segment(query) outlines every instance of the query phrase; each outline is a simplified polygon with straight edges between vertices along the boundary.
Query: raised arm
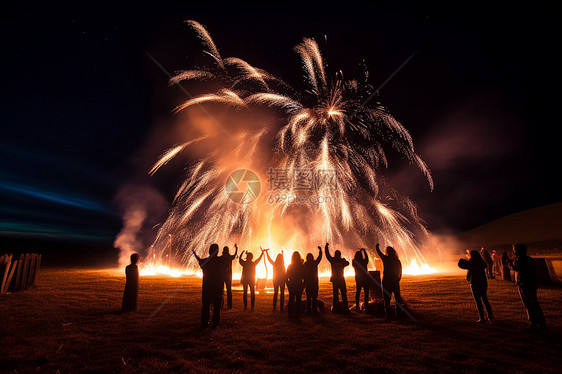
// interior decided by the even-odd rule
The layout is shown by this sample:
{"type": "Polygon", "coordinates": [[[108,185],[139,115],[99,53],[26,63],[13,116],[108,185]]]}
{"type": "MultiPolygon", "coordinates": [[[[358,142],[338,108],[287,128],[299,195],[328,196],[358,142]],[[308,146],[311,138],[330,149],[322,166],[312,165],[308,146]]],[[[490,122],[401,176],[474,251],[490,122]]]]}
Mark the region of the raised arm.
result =
{"type": "Polygon", "coordinates": [[[378,255],[381,259],[385,258],[386,257],[382,252],[380,249],[380,245],[381,244],[377,243],[375,248],[378,255]]]}
{"type": "Polygon", "coordinates": [[[318,256],[315,261],[315,263],[317,266],[320,262],[322,258],[322,250],[320,246],[318,246],[319,252],[318,256]]]}
{"type": "Polygon", "coordinates": [[[361,248],[362,253],[363,251],[364,260],[365,258],[365,263],[367,263],[368,265],[369,259],[367,252],[365,248],[361,248]]]}
{"type": "Polygon", "coordinates": [[[262,250],[261,254],[258,258],[257,260],[253,261],[254,264],[258,264],[261,259],[262,259],[264,252],[264,250],[262,250]]]}
{"type": "Polygon", "coordinates": [[[462,269],[468,270],[470,267],[470,265],[469,260],[461,258],[458,263],[458,267],[462,269]]]}
{"type": "Polygon", "coordinates": [[[325,248],[325,253],[328,260],[329,261],[331,262],[333,258],[333,255],[332,257],[329,251],[329,243],[326,243],[325,248]]]}
{"type": "Polygon", "coordinates": [[[363,262],[365,265],[365,267],[368,267],[369,265],[369,255],[367,254],[367,250],[365,248],[361,248],[361,250],[363,253],[363,262]]]}
{"type": "Polygon", "coordinates": [[[194,250],[192,250],[193,254],[201,266],[201,259],[196,253],[194,250]]]}
{"type": "Polygon", "coordinates": [[[232,258],[232,259],[236,258],[236,257],[238,253],[238,248],[236,243],[234,244],[235,250],[235,252],[232,258]]]}
{"type": "Polygon", "coordinates": [[[245,251],[243,251],[240,253],[239,260],[240,265],[244,266],[245,261],[242,258],[245,251]]]}
{"type": "MultiPolygon", "coordinates": [[[[267,248],[265,251],[267,259],[272,266],[275,264],[274,262],[269,255],[269,251],[267,248]]],[[[263,255],[263,252],[262,253],[263,255]]]]}

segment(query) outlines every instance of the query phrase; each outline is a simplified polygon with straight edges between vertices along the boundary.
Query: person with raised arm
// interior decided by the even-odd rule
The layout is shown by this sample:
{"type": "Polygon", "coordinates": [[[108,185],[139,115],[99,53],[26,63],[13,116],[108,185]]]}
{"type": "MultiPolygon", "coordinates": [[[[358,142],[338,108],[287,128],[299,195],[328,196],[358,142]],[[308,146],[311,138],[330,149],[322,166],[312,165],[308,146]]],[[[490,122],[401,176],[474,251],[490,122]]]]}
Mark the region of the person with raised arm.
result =
{"type": "Polygon", "coordinates": [[[279,296],[280,311],[284,311],[284,300],[286,277],[286,273],[283,254],[283,251],[277,255],[274,262],[269,255],[269,248],[262,251],[264,251],[266,255],[267,259],[273,268],[273,285],[274,289],[273,302],[273,310],[276,310],[277,306],[278,294],[279,296]]]}
{"type": "Polygon", "coordinates": [[[332,272],[330,280],[333,285],[333,312],[349,313],[349,311],[344,270],[349,264],[349,263],[346,259],[341,257],[341,251],[336,250],[333,257],[329,251],[329,243],[326,243],[325,250],[326,257],[330,263],[332,272]],[[342,302],[339,301],[339,293],[341,293],[342,302]]]}
{"type": "Polygon", "coordinates": [[[364,247],[356,251],[352,264],[355,272],[356,290],[355,300],[356,304],[355,312],[360,312],[361,308],[359,303],[361,291],[363,288],[364,296],[364,308],[367,308],[369,301],[369,286],[370,282],[368,270],[369,257],[364,247]]]}
{"type": "Polygon", "coordinates": [[[306,306],[307,314],[318,314],[318,293],[319,289],[318,270],[318,266],[322,258],[322,248],[318,245],[319,252],[318,256],[315,260],[312,253],[308,253],[304,265],[305,286],[306,290],[306,306]]]}
{"type": "Polygon", "coordinates": [[[394,298],[396,306],[396,316],[400,318],[404,306],[400,291],[400,282],[402,275],[402,266],[396,251],[393,247],[389,246],[386,249],[386,255],[381,252],[379,243],[376,244],[376,251],[383,263],[383,278],[382,282],[384,303],[385,307],[386,318],[389,319],[394,316],[390,304],[391,295],[394,294],[394,298]]]}
{"type": "Polygon", "coordinates": [[[202,304],[201,319],[202,327],[205,328],[209,325],[210,311],[210,306],[213,305],[212,328],[217,328],[220,321],[220,316],[225,270],[225,262],[218,256],[219,247],[217,243],[212,243],[209,249],[209,257],[205,258],[200,258],[194,250],[192,251],[200,266],[203,272],[202,289],[202,304]]]}
{"type": "Polygon", "coordinates": [[[485,323],[486,319],[484,315],[484,307],[485,305],[488,316],[487,320],[491,323],[494,319],[491,306],[488,299],[487,294],[488,283],[487,278],[487,271],[488,265],[481,255],[478,250],[470,250],[467,255],[467,259],[460,259],[458,263],[459,268],[467,270],[467,280],[470,282],[472,294],[479,314],[479,319],[475,322],[480,323],[485,323]]]}
{"type": "Polygon", "coordinates": [[[227,308],[232,309],[233,302],[232,297],[232,261],[236,258],[238,251],[237,244],[234,244],[235,249],[235,253],[232,255],[230,255],[229,248],[228,246],[223,247],[222,257],[221,255],[220,258],[225,264],[225,268],[224,285],[226,287],[227,301],[227,308]]]}
{"type": "Polygon", "coordinates": [[[263,249],[261,254],[257,260],[253,261],[253,254],[248,251],[242,251],[239,258],[239,262],[242,268],[241,282],[243,286],[243,296],[244,310],[247,310],[247,294],[248,288],[250,289],[251,299],[251,310],[254,311],[255,301],[255,285],[256,267],[262,258],[264,251],[263,249]],[[242,258],[244,253],[246,253],[246,258],[244,261],[242,258]]]}

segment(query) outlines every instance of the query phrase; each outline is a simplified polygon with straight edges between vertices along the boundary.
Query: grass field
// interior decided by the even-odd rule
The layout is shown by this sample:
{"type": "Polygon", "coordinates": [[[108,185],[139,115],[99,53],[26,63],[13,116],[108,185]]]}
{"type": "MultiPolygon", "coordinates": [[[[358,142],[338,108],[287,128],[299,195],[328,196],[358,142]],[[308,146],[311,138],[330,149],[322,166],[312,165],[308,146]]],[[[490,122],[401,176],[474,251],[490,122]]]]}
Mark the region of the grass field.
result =
{"type": "MultiPolygon", "coordinates": [[[[118,314],[125,278],[106,270],[42,269],[35,289],[2,296],[0,300],[0,371],[5,372],[302,372],[506,372],[560,373],[562,369],[561,308],[562,288],[539,289],[539,298],[546,315],[549,331],[539,334],[525,332],[525,315],[513,283],[491,280],[489,294],[497,322],[493,324],[476,325],[477,314],[464,276],[430,276],[404,277],[402,284],[403,295],[415,319],[389,322],[365,314],[335,315],[327,312],[317,317],[304,316],[298,321],[288,319],[287,315],[271,310],[272,294],[258,294],[255,312],[243,311],[240,289],[234,290],[234,309],[223,313],[220,328],[214,331],[200,329],[200,279],[142,277],[139,298],[139,312],[132,314],[118,314]]],[[[331,283],[321,282],[320,298],[331,304],[331,283]]],[[[348,278],[348,297],[354,301],[354,281],[348,278]]]]}

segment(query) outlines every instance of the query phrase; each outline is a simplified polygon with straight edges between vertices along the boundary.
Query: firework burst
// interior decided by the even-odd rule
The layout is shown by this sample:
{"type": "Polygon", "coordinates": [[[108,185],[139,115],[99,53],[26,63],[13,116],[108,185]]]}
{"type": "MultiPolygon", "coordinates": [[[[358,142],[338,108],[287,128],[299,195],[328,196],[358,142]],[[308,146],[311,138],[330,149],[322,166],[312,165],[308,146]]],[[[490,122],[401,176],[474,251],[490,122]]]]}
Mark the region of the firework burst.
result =
{"type": "Polygon", "coordinates": [[[346,255],[360,247],[373,248],[376,241],[396,247],[407,266],[423,266],[425,261],[420,251],[420,238],[427,235],[414,203],[391,187],[384,177],[389,152],[401,155],[426,176],[429,186],[433,187],[429,170],[416,153],[409,132],[378,102],[370,102],[374,92],[366,73],[362,81],[344,79],[343,72],[328,75],[319,47],[313,39],[304,39],[295,49],[301,60],[304,73],[304,90],[296,90],[280,79],[238,58],[222,58],[207,30],[195,21],[186,21],[202,42],[204,53],[210,57],[210,64],[204,68],[182,71],[170,80],[171,84],[202,82],[203,87],[213,87],[211,91],[191,98],[176,108],[175,112],[181,117],[180,126],[196,126],[198,132],[166,151],[150,171],[151,176],[173,158],[190,148],[198,161],[189,162],[185,179],[178,190],[168,217],[161,227],[151,250],[151,256],[157,262],[170,255],[179,265],[189,268],[197,264],[191,257],[192,249],[202,254],[212,242],[224,244],[236,242],[244,249],[255,249],[262,244],[277,252],[281,249],[307,251],[326,241],[339,245],[346,255]],[[225,181],[234,170],[242,168],[254,171],[262,182],[261,192],[254,201],[243,204],[233,200],[225,190],[225,181]],[[306,176],[312,178],[313,188],[303,189],[297,180],[306,176]],[[273,174],[281,172],[286,183],[274,185],[273,174]]]}

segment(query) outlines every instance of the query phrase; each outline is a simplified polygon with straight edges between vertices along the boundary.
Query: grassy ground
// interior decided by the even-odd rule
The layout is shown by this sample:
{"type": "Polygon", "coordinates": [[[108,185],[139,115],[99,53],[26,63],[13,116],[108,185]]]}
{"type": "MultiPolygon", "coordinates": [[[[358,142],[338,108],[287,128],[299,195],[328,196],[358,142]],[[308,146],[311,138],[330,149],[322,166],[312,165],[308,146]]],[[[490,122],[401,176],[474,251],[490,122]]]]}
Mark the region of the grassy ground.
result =
{"type": "MultiPolygon", "coordinates": [[[[541,334],[527,333],[524,313],[513,283],[491,280],[489,295],[497,321],[494,325],[476,325],[477,314],[465,279],[461,276],[437,276],[405,277],[402,283],[403,295],[416,321],[384,321],[366,314],[334,315],[328,312],[318,317],[302,317],[299,321],[289,320],[285,314],[271,311],[272,294],[259,294],[255,312],[242,311],[241,291],[234,291],[234,310],[223,313],[220,329],[209,331],[200,329],[200,279],[142,277],[138,313],[118,315],[124,283],[123,277],[106,271],[59,269],[43,269],[35,289],[0,297],[0,372],[233,372],[237,371],[262,372],[340,372],[515,372],[560,373],[562,362],[561,288],[539,289],[539,297],[549,324],[549,331],[541,334]]],[[[320,297],[330,303],[331,283],[321,283],[320,297]]],[[[350,279],[347,286],[350,300],[354,300],[354,282],[350,279]]]]}

